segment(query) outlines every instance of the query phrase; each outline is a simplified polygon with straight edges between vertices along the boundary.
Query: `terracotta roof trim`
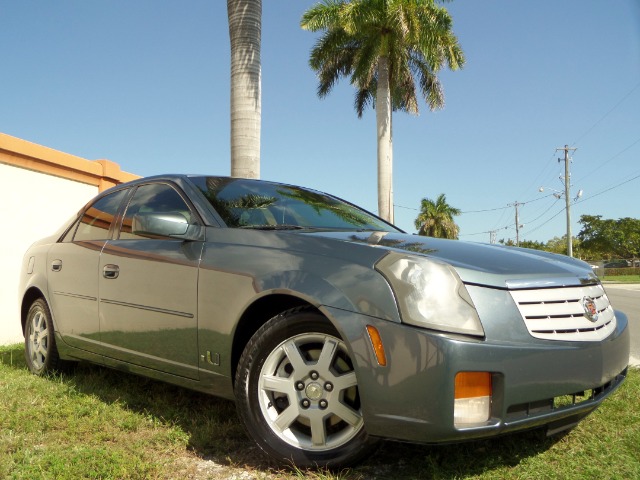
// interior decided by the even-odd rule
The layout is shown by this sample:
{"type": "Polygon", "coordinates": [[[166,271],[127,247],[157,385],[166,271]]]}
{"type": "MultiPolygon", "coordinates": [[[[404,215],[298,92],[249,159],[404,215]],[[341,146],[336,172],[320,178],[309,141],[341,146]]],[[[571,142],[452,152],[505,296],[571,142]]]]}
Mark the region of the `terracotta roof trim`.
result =
{"type": "Polygon", "coordinates": [[[121,183],[141,178],[137,175],[122,171],[117,163],[104,159],[92,161],[33,143],[0,132],[0,163],[6,164],[96,186],[101,191],[121,183]]]}

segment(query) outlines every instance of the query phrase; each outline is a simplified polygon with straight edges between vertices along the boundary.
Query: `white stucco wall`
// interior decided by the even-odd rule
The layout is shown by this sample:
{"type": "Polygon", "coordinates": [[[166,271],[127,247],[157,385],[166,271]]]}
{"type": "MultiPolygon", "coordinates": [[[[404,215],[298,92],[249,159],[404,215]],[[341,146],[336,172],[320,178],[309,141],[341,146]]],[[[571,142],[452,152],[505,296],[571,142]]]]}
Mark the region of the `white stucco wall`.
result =
{"type": "Polygon", "coordinates": [[[99,192],[97,187],[5,164],[0,163],[0,217],[2,221],[2,230],[0,236],[0,264],[3,268],[0,278],[0,344],[9,344],[23,341],[19,318],[18,283],[23,255],[26,250],[33,242],[54,232],[89,200],[99,192]]]}

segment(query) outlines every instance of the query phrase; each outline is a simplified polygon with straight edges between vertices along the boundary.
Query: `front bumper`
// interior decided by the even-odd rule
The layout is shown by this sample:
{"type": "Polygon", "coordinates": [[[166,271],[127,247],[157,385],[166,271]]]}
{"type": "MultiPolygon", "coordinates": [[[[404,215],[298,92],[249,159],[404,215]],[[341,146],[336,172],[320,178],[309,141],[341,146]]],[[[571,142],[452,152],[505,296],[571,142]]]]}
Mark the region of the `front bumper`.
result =
{"type": "MultiPolygon", "coordinates": [[[[602,342],[567,342],[536,340],[520,331],[496,333],[489,327],[486,339],[476,339],[439,333],[332,308],[324,307],[325,312],[332,319],[350,347],[357,375],[366,430],[370,435],[418,443],[452,442],[492,436],[514,431],[546,426],[551,430],[561,430],[572,425],[591,412],[624,381],[629,357],[629,333],[627,316],[617,311],[617,329],[602,342]],[[457,373],[463,371],[491,372],[493,386],[490,419],[483,424],[465,428],[455,428],[454,423],[454,380],[457,373]],[[367,324],[377,328],[383,340],[388,362],[386,368],[378,365],[365,330],[367,324]]],[[[509,307],[512,303],[506,297],[499,314],[495,325],[514,325],[521,317],[509,307]]]]}

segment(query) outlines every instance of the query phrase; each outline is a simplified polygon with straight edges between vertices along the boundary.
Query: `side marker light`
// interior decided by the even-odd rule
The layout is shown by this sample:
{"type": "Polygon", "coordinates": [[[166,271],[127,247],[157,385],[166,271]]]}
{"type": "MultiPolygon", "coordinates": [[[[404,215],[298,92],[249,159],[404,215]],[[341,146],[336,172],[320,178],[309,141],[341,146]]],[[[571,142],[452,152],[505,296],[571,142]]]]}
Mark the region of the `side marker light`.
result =
{"type": "Polygon", "coordinates": [[[366,327],[369,338],[378,363],[381,366],[387,366],[387,361],[383,343],[380,335],[378,330],[374,326],[368,325],[366,327]]]}

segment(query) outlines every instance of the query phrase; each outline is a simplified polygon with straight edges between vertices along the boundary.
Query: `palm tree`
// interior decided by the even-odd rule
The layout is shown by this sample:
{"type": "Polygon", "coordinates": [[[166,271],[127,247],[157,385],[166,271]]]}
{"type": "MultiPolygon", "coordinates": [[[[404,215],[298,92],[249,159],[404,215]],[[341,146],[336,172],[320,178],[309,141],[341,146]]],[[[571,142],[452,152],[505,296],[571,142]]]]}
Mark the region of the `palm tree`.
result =
{"type": "Polygon", "coordinates": [[[261,90],[261,62],[260,58],[261,34],[262,0],[227,0],[227,6],[231,52],[231,177],[260,178],[261,90]]]}
{"type": "Polygon", "coordinates": [[[440,194],[435,202],[427,198],[422,198],[420,212],[414,223],[419,235],[441,238],[458,239],[459,227],[454,221],[453,217],[461,214],[460,210],[447,204],[445,194],[440,194]]]}
{"type": "Polygon", "coordinates": [[[378,173],[378,200],[379,216],[393,223],[392,159],[392,110],[402,110],[414,114],[418,113],[417,87],[431,110],[444,107],[443,89],[436,75],[445,64],[452,70],[460,68],[464,62],[463,53],[452,30],[452,20],[445,7],[435,6],[435,0],[325,0],[307,11],[302,18],[300,26],[308,31],[324,31],[311,52],[310,65],[319,76],[318,96],[322,98],[328,94],[339,78],[348,77],[356,89],[354,106],[360,118],[368,104],[376,109],[378,173]]]}

